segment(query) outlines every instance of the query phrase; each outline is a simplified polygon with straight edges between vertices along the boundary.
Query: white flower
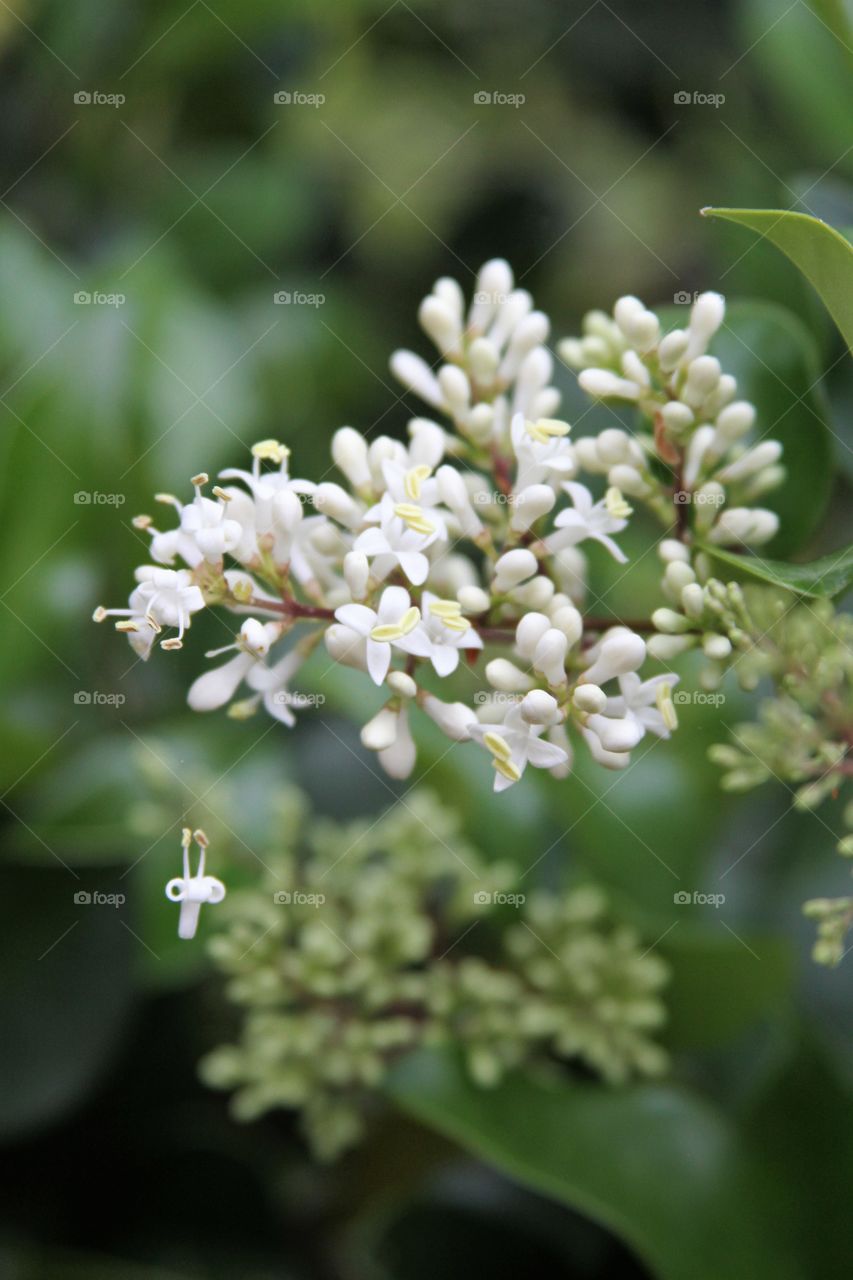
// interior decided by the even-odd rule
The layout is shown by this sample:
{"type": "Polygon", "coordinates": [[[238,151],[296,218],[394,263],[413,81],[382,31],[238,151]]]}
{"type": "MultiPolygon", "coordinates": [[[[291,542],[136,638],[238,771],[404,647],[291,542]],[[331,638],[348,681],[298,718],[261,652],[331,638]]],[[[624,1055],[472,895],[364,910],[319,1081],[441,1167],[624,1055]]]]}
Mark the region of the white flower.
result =
{"type": "Polygon", "coordinates": [[[165,892],[170,901],[181,903],[178,934],[181,939],[193,939],[197,929],[201,906],[205,903],[217,904],[226,896],[225,886],[219,879],[205,874],[205,860],[208,841],[203,831],[199,830],[193,833],[186,827],[182,834],[183,864],[183,876],[172,879],[167,883],[165,892]],[[199,862],[196,874],[191,876],[189,861],[189,845],[194,838],[199,848],[199,862]]]}
{"type": "Polygon", "coordinates": [[[409,653],[429,654],[429,642],[419,634],[420,610],[411,604],[409,593],[402,587],[393,586],[385,588],[376,611],[362,604],[352,603],[339,607],[334,614],[338,621],[365,640],[367,669],[375,684],[382,685],[390,666],[393,646],[409,653]]]}
{"type": "Polygon", "coordinates": [[[547,548],[555,553],[566,547],[574,546],[585,540],[590,539],[601,542],[619,563],[627,563],[627,557],[609,535],[623,530],[627,525],[627,517],[632,514],[632,509],[624,500],[619,490],[614,487],[609,488],[604,498],[594,503],[591,492],[582,484],[575,482],[566,482],[561,486],[573,502],[573,506],[562,511],[556,516],[554,524],[557,531],[546,539],[547,548]]]}
{"type": "MultiPolygon", "coordinates": [[[[539,737],[549,725],[542,723],[532,723],[524,717],[528,698],[543,691],[533,691],[518,704],[511,707],[502,722],[469,726],[469,736],[489,750],[496,773],[494,789],[497,793],[504,790],[520,779],[528,763],[536,767],[549,769],[565,764],[568,758],[567,752],[560,747],[539,737]]],[[[556,700],[550,698],[555,716],[557,707],[556,700]]]]}
{"type": "Polygon", "coordinates": [[[110,615],[124,619],[115,625],[117,629],[128,634],[131,644],[141,657],[147,658],[155,637],[163,627],[176,627],[179,635],[162,641],[161,646],[168,650],[180,649],[184,632],[190,626],[192,614],[205,607],[204,597],[200,589],[193,581],[189,569],[174,570],[156,566],[140,566],[135,573],[138,585],[131,594],[128,608],[106,609],[100,606],[93,615],[95,621],[100,622],[110,615]]]}
{"type": "Polygon", "coordinates": [[[577,466],[573,448],[568,439],[570,428],[567,423],[554,419],[541,419],[536,422],[528,422],[522,413],[513,415],[511,426],[511,439],[518,466],[515,487],[516,491],[552,478],[552,476],[567,478],[575,474],[577,466]]]}
{"type": "Polygon", "coordinates": [[[455,601],[441,599],[429,591],[424,591],[422,597],[422,618],[418,630],[426,641],[426,654],[438,675],[444,677],[453,673],[459,665],[459,650],[482,649],[484,642],[462,614],[460,605],[455,601]]]}
{"type": "Polygon", "coordinates": [[[425,582],[429,572],[429,561],[424,552],[440,535],[440,528],[426,517],[416,503],[396,503],[390,493],[386,493],[376,510],[380,526],[369,528],[357,536],[352,548],[374,560],[372,568],[375,575],[382,580],[398,565],[413,585],[420,585],[425,582]]]}
{"type": "Polygon", "coordinates": [[[257,662],[250,667],[245,678],[247,685],[257,691],[257,697],[249,702],[247,710],[251,709],[253,705],[258,699],[262,700],[265,710],[271,715],[291,729],[297,720],[292,709],[293,705],[299,705],[299,699],[294,697],[288,689],[288,683],[305,660],[305,655],[298,646],[290,650],[270,668],[262,662],[257,662]]]}
{"type": "Polygon", "coordinates": [[[209,652],[207,657],[214,657],[226,652],[236,651],[236,656],[219,667],[206,672],[195,680],[188,693],[188,704],[195,711],[206,712],[218,709],[230,700],[243,680],[247,678],[252,668],[266,656],[270,647],[282,634],[283,624],[274,622],[262,623],[254,618],[248,618],[243,624],[235,643],[209,652]]]}
{"type": "Polygon", "coordinates": [[[654,676],[644,681],[634,672],[628,672],[619,676],[620,695],[607,698],[604,716],[625,717],[635,722],[641,730],[641,737],[647,730],[666,740],[677,726],[677,719],[671,696],[672,689],[678,682],[679,676],[666,673],[654,676]]]}

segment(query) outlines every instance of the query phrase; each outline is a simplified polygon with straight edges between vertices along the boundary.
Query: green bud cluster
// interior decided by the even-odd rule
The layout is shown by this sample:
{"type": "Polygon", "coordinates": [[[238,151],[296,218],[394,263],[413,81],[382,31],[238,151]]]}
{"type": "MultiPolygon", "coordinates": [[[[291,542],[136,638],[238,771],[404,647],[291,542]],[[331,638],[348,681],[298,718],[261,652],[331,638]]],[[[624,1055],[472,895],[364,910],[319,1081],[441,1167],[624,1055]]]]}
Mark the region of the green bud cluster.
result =
{"type": "MultiPolygon", "coordinates": [[[[760,680],[769,678],[775,687],[774,696],[761,701],[756,722],[735,725],[730,743],[716,745],[709,750],[710,759],[725,770],[721,784],[729,791],[746,791],[773,777],[795,788],[795,802],[801,810],[810,810],[827,801],[836,802],[851,773],[850,747],[853,742],[853,617],[836,611],[829,600],[816,600],[795,604],[791,595],[774,589],[752,588],[747,591],[744,619],[749,621],[749,645],[736,659],[739,677],[746,688],[754,688],[760,680]]],[[[819,922],[814,957],[819,963],[838,964],[844,954],[846,934],[853,923],[852,899],[818,899],[806,904],[806,914],[819,922]]],[[[853,856],[853,836],[843,836],[837,848],[844,856],[853,856]]],[[[843,809],[843,824],[853,831],[853,802],[843,809]]]]}
{"type": "Polygon", "coordinates": [[[249,1121],[274,1108],[297,1109],[308,1141],[318,1158],[330,1159],[357,1142],[379,1101],[386,1073],[401,1054],[422,1045],[447,1043],[459,1046],[473,1079],[484,1088],[496,1084],[510,1068],[555,1070],[560,1062],[584,1068],[612,1083],[661,1073],[667,1057],[652,1037],[666,1016],[660,993],[668,974],[662,959],[646,953],[633,931],[613,921],[603,893],[587,886],[560,895],[520,892],[513,866],[487,863],[462,835],[457,817],[429,792],[412,793],[377,821],[338,826],[324,819],[300,823],[300,847],[278,853],[264,886],[229,895],[218,916],[225,928],[210,941],[211,955],[227,977],[227,995],[242,1009],[238,1042],[216,1049],[201,1063],[202,1076],[210,1086],[232,1090],[235,1116],[249,1121]]]}

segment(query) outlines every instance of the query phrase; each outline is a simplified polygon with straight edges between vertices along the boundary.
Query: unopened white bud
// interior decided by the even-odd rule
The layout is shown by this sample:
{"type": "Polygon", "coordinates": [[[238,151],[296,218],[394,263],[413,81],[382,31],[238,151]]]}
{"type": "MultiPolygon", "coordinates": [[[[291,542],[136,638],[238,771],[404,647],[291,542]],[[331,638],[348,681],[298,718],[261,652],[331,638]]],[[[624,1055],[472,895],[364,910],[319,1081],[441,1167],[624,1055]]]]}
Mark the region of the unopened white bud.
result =
{"type": "Polygon", "coordinates": [[[595,734],[606,751],[620,753],[632,750],[640,742],[643,732],[643,727],[635,718],[623,719],[594,714],[586,720],[586,729],[595,734]]]}
{"type": "Polygon", "coordinates": [[[681,591],[689,584],[695,583],[696,575],[689,563],[683,560],[675,560],[668,563],[664,575],[664,583],[673,598],[680,598],[681,591]]]}
{"type": "Polygon", "coordinates": [[[362,744],[368,749],[379,752],[386,749],[394,743],[397,737],[398,721],[397,712],[391,707],[386,704],[362,729],[360,735],[362,744]]]}
{"type": "Polygon", "coordinates": [[[401,383],[435,408],[444,408],[444,394],[437,378],[428,365],[421,357],[410,351],[398,350],[393,353],[390,363],[391,371],[401,383]]]}
{"type": "Polygon", "coordinates": [[[681,604],[686,614],[693,619],[699,619],[705,611],[705,597],[703,588],[698,583],[694,582],[685,586],[681,593],[681,604]]]}
{"type": "Polygon", "coordinates": [[[543,575],[538,575],[522,585],[515,588],[509,593],[511,599],[525,608],[542,611],[550,604],[553,598],[555,589],[552,581],[543,575]]]}
{"type": "Polygon", "coordinates": [[[439,372],[438,380],[442,393],[444,402],[452,416],[462,416],[467,412],[471,399],[471,388],[467,376],[460,368],[450,365],[444,365],[439,372]]]}
{"type": "Polygon", "coordinates": [[[409,699],[414,698],[417,694],[418,690],[416,682],[408,673],[398,670],[391,670],[386,677],[386,682],[392,691],[405,698],[409,699]]]}
{"type": "Polygon", "coordinates": [[[573,704],[578,711],[585,714],[597,714],[602,712],[607,702],[607,696],[600,686],[587,682],[576,685],[573,692],[572,699],[573,704]]]}
{"type": "Polygon", "coordinates": [[[666,662],[671,660],[692,648],[696,643],[696,635],[679,635],[659,634],[649,637],[647,645],[649,655],[658,660],[666,662]]]}
{"type": "Polygon", "coordinates": [[[471,726],[477,723],[477,718],[472,709],[460,702],[446,703],[431,695],[426,695],[421,705],[426,714],[431,718],[448,737],[455,741],[465,741],[470,737],[469,730],[471,726]]]}
{"type": "Polygon", "coordinates": [[[566,682],[565,663],[568,646],[568,640],[565,634],[556,628],[549,627],[537,643],[532,659],[534,670],[544,676],[552,686],[560,686],[566,682]]]}
{"type": "Polygon", "coordinates": [[[366,643],[364,638],[347,626],[340,624],[331,624],[324,633],[324,642],[327,650],[332,659],[344,665],[363,671],[367,671],[366,654],[366,643]]]}
{"type": "Polygon", "coordinates": [[[692,426],[695,420],[693,412],[689,406],[680,401],[670,401],[658,410],[666,428],[675,436],[680,436],[692,426]]]}
{"type": "Polygon", "coordinates": [[[583,631],[583,620],[579,610],[569,603],[561,606],[551,614],[551,625],[562,631],[571,646],[575,645],[581,638],[583,631]]]}
{"type": "Polygon", "coordinates": [[[649,496],[653,490],[636,467],[625,464],[612,466],[608,473],[608,482],[610,486],[614,486],[623,493],[633,497],[642,498],[649,496]]]}
{"type": "Polygon", "coordinates": [[[490,661],[485,668],[485,675],[488,682],[496,689],[502,692],[525,692],[531,688],[534,682],[529,675],[507,659],[499,658],[490,661]]]}
{"type": "Polygon", "coordinates": [[[423,299],[418,312],[418,318],[421,326],[444,356],[448,357],[457,353],[461,338],[461,326],[458,319],[447,305],[433,294],[423,299]]]}
{"type": "Polygon", "coordinates": [[[516,644],[519,654],[529,661],[532,657],[539,641],[552,624],[548,617],[540,612],[528,612],[519,621],[516,628],[516,644]]]}
{"type": "Polygon", "coordinates": [[[494,589],[500,594],[505,593],[536,573],[538,565],[536,558],[530,550],[519,548],[507,552],[499,558],[495,565],[494,589]]]}
{"type": "Polygon", "coordinates": [[[368,447],[363,437],[351,427],[342,427],[335,432],[332,438],[331,449],[332,459],[356,491],[371,485],[371,476],[367,461],[368,447]]]}
{"type": "Polygon", "coordinates": [[[602,463],[609,467],[621,463],[627,462],[631,455],[631,442],[627,432],[619,428],[607,428],[596,437],[597,453],[602,463]]]}
{"type": "Polygon", "coordinates": [[[603,684],[610,679],[637,669],[643,662],[645,655],[645,644],[641,637],[625,628],[619,628],[608,634],[601,642],[598,656],[592,665],[582,676],[583,681],[598,684],[603,684]]]}
{"type": "Polygon", "coordinates": [[[369,563],[367,558],[362,552],[350,551],[345,556],[343,562],[343,575],[353,601],[362,601],[366,596],[369,577],[369,563]]]}
{"type": "Polygon", "coordinates": [[[635,401],[639,398],[640,388],[635,382],[622,378],[607,370],[594,368],[583,370],[578,377],[579,386],[589,395],[595,398],[617,398],[635,401]]]}
{"type": "Polygon", "coordinates": [[[360,508],[349,493],[338,484],[331,482],[323,482],[318,484],[313,494],[313,502],[318,511],[350,527],[360,523],[362,513],[360,508]]]}
{"type": "Polygon", "coordinates": [[[715,426],[718,438],[723,448],[727,445],[737,440],[750,431],[755,421],[756,411],[753,405],[746,401],[737,401],[726,406],[717,416],[715,426]]]}
{"type": "Polygon", "coordinates": [[[667,563],[678,561],[688,562],[690,558],[690,553],[688,548],[684,544],[677,540],[673,539],[663,539],[658,547],[658,553],[663,561],[667,563]]]}
{"type": "Polygon", "coordinates": [[[713,633],[708,633],[703,637],[702,646],[705,656],[712,660],[724,660],[732,653],[732,644],[727,636],[713,633]]]}
{"type": "Polygon", "coordinates": [[[653,613],[651,620],[658,631],[671,635],[679,634],[691,629],[692,624],[690,620],[682,614],[666,607],[656,609],[653,613]]]}
{"type": "Polygon", "coordinates": [[[706,292],[699,295],[692,308],[688,330],[690,341],[686,356],[691,360],[700,355],[706,350],[710,340],[720,327],[725,316],[725,302],[723,296],[714,292],[706,292]]]}
{"type": "Polygon", "coordinates": [[[476,615],[486,612],[490,607],[491,601],[488,593],[478,586],[470,585],[464,585],[457,591],[456,598],[464,613],[476,615]]]}
{"type": "Polygon", "coordinates": [[[419,417],[410,420],[407,428],[410,439],[409,456],[413,465],[425,465],[433,469],[439,465],[446,450],[448,437],[443,428],[438,424],[427,418],[419,417]]]}
{"type": "Polygon", "coordinates": [[[478,384],[488,387],[494,381],[500,361],[499,352],[493,343],[487,337],[479,337],[472,342],[467,353],[467,362],[471,375],[478,384]]]}
{"type": "Polygon", "coordinates": [[[777,463],[782,453],[782,446],[780,442],[773,440],[768,440],[760,443],[745,452],[737,459],[718,472],[718,479],[725,484],[739,481],[750,476],[766,467],[777,463]]]}
{"type": "Polygon", "coordinates": [[[529,724],[549,725],[557,719],[558,707],[556,699],[546,691],[539,689],[534,689],[525,695],[521,703],[521,713],[524,720],[529,724]]]}
{"type": "Polygon", "coordinates": [[[659,343],[658,354],[661,370],[666,373],[672,372],[678,365],[686,353],[689,343],[689,336],[685,330],[674,330],[663,337],[659,343]]]}
{"type": "Polygon", "coordinates": [[[514,532],[525,532],[540,518],[551,510],[556,500],[556,494],[550,486],[543,484],[533,484],[525,487],[515,498],[510,526],[514,532]]]}

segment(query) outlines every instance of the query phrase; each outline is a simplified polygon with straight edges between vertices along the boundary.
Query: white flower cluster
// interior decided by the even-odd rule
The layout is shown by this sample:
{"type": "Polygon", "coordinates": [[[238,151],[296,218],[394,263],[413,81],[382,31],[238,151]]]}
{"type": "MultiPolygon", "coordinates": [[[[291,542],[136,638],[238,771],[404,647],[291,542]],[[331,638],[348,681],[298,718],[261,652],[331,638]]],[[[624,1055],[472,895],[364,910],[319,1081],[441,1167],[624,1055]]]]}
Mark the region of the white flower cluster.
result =
{"type": "MultiPolygon", "coordinates": [[[[679,524],[664,581],[668,599],[691,614],[692,540],[697,532],[712,542],[767,539],[776,528],[772,513],[732,506],[721,513],[707,495],[734,493],[744,502],[778,479],[778,446],[740,444],[754,417],[752,407],[734,400],[735,384],[704,351],[723,314],[722,298],[708,293],[696,302],[688,329],[661,337],[657,318],[632,297],[619,300],[612,319],[599,313],[587,318],[584,339],[562,344],[562,354],[585,367],[579,381],[591,394],[631,399],[653,426],[647,435],[612,429],[574,442],[558,411],[547,319],[515,284],[508,264],[496,259],[482,267],[469,309],[455,280],[441,279],[420,306],[420,321],[440,352],[436,368],[411,352],[395,352],[391,369],[434,415],[410,420],[407,443],[382,435],[370,441],[349,426],[334,433],[331,456],[342,482],[290,478],[288,447],[271,439],[254,445],[251,471],[226,470],[206,497],[207,475],[194,476],[192,501],[157,495],[178,513],[178,527],[161,532],[147,515],[134,522],[150,536],[152,564],[139,568],[128,609],[96,610],[96,621],[111,615],[144,659],[164,629],[175,630],[160,647],[178,649],[195,613],[209,605],[245,616],[233,642],[207,656],[230,656],[193,682],[187,700],[199,712],[230,705],[230,714],[244,717],[260,707],[292,726],[295,706],[312,700],[288,687],[320,641],[334,661],[361,671],[388,696],[362,730],[362,740],[393,777],[407,777],[416,762],[409,711],[420,708],[453,740],[474,742],[490,754],[497,791],[516,783],[528,764],[562,776],[571,768],[571,729],[605,767],[621,769],[647,731],[665,739],[676,726],[672,675],[639,676],[658,617],[629,625],[582,614],[587,563],[581,545],[597,544],[622,564],[627,558],[617,539],[633,512],[624,494],[643,500],[667,524],[679,524]],[[607,476],[604,494],[596,498],[578,475],[607,476]],[[434,689],[450,677],[465,698],[440,698],[434,689]]],[[[682,633],[681,622],[660,630],[682,633]]]]}

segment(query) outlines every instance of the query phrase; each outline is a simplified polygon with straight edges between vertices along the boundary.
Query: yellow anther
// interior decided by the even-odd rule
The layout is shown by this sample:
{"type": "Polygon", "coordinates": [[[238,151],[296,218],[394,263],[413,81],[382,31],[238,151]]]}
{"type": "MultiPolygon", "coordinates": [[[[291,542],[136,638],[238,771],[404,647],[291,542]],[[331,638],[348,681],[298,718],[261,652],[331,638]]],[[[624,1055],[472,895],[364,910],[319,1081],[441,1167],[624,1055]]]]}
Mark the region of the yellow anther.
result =
{"type": "Polygon", "coordinates": [[[220,486],[217,485],[213,487],[212,492],[216,497],[226,502],[230,502],[233,496],[228,493],[220,486]]]}
{"type": "Polygon", "coordinates": [[[527,431],[538,443],[546,444],[552,439],[568,435],[570,431],[570,425],[564,421],[553,419],[540,419],[534,423],[527,421],[526,426],[527,431]]]}
{"type": "Polygon", "coordinates": [[[415,606],[411,606],[402,617],[399,624],[402,634],[406,635],[413,631],[420,621],[420,610],[415,606]]]}
{"type": "Polygon", "coordinates": [[[199,473],[191,478],[191,484],[195,487],[206,485],[209,481],[209,477],[207,473],[199,473]]]}
{"type": "Polygon", "coordinates": [[[415,504],[399,503],[394,506],[394,513],[405,522],[408,528],[422,534],[430,534],[434,532],[434,526],[424,517],[422,509],[415,504]]]}
{"type": "Polygon", "coordinates": [[[184,643],[176,637],[174,638],[167,639],[161,642],[161,649],[168,651],[174,651],[182,649],[184,643]]]}
{"type": "Polygon", "coordinates": [[[183,848],[189,848],[192,841],[192,830],[188,827],[183,827],[182,832],[181,843],[183,848]]]}
{"type": "Polygon", "coordinates": [[[404,488],[407,496],[415,502],[420,499],[422,482],[430,476],[431,472],[431,468],[423,464],[410,469],[406,474],[404,480],[404,488]]]}
{"type": "Polygon", "coordinates": [[[605,507],[608,513],[615,518],[622,519],[626,519],[633,513],[633,509],[625,500],[620,490],[616,486],[612,486],[606,491],[605,500],[605,507]]]}
{"type": "Polygon", "coordinates": [[[94,622],[99,623],[103,622],[106,618],[108,616],[107,611],[103,606],[98,606],[95,610],[92,616],[94,622]]]}
{"type": "Polygon", "coordinates": [[[380,643],[384,642],[387,643],[402,638],[403,634],[402,627],[398,624],[380,624],[373,627],[370,632],[370,638],[380,643]]]}
{"type": "Polygon", "coordinates": [[[286,461],[290,454],[290,449],[280,442],[274,439],[265,439],[253,445],[251,451],[253,456],[258,459],[272,461],[280,464],[286,461]]]}
{"type": "Polygon", "coordinates": [[[671,686],[666,683],[660,683],[656,691],[656,705],[662,716],[666,727],[671,732],[678,728],[678,718],[672,698],[671,686]]]}
{"type": "Polygon", "coordinates": [[[154,495],[154,500],[159,503],[174,505],[177,501],[176,496],[169,493],[161,492],[154,495]]]}
{"type": "Polygon", "coordinates": [[[461,605],[456,601],[445,599],[438,599],[430,604],[430,613],[442,619],[457,617],[461,614],[461,605]]]}
{"type": "Polygon", "coordinates": [[[484,735],[483,741],[486,747],[494,757],[505,762],[509,762],[511,758],[511,749],[509,745],[503,737],[497,733],[490,731],[484,735]]]}
{"type": "Polygon", "coordinates": [[[131,620],[124,620],[115,623],[115,630],[124,633],[136,633],[139,629],[137,623],[131,620]]]}
{"type": "Polygon", "coordinates": [[[512,782],[516,782],[522,777],[521,772],[517,766],[510,760],[505,760],[502,758],[495,758],[493,761],[493,767],[503,776],[512,782]]]}
{"type": "Polygon", "coordinates": [[[205,832],[201,829],[196,829],[193,833],[193,838],[198,846],[203,849],[209,848],[209,840],[205,832]]]}
{"type": "Polygon", "coordinates": [[[142,530],[147,530],[151,525],[152,521],[150,516],[142,514],[134,517],[131,522],[134,528],[142,530]]]}

